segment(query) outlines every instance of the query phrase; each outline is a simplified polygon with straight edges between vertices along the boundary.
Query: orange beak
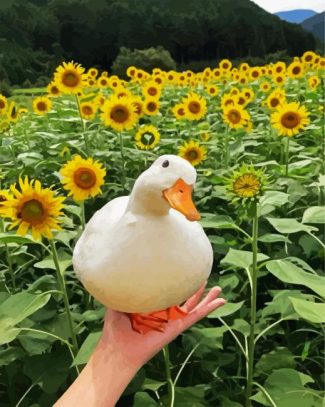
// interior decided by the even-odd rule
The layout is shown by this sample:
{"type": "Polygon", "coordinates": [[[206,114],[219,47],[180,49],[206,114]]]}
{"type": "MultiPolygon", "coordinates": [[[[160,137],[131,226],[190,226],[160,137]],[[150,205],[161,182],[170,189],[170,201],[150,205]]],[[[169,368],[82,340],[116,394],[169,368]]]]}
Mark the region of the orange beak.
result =
{"type": "Polygon", "coordinates": [[[163,191],[163,196],[169,203],[171,207],[177,210],[183,214],[188,220],[192,221],[196,221],[200,219],[200,215],[195,206],[192,200],[192,193],[193,187],[187,184],[180,178],[172,187],[167,189],[163,191]]]}

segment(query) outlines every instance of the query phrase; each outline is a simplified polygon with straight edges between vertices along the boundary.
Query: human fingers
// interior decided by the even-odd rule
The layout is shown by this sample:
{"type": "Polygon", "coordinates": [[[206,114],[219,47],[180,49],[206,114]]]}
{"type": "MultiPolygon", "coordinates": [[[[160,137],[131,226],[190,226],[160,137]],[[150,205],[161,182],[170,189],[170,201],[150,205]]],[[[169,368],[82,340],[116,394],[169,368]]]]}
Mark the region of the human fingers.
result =
{"type": "Polygon", "coordinates": [[[200,287],[185,303],[182,307],[183,310],[187,312],[191,312],[192,308],[193,310],[200,300],[204,292],[207,282],[206,280],[200,287]]]}

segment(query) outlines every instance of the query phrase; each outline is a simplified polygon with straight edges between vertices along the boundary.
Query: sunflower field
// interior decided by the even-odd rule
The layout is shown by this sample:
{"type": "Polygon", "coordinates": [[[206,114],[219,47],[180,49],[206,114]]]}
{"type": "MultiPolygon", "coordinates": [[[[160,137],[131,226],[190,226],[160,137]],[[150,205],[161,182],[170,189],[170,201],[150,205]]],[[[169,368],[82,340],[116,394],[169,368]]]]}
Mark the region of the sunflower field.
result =
{"type": "Polygon", "coordinates": [[[201,222],[214,249],[214,263],[207,287],[219,285],[228,303],[185,332],[169,345],[170,362],[167,366],[161,351],[140,370],[126,389],[117,406],[238,407],[244,406],[301,407],[322,407],[324,398],[324,363],[325,283],[323,266],[325,209],[324,132],[324,58],[310,51],[288,64],[281,62],[263,66],[249,66],[246,62],[236,67],[227,59],[199,73],[155,70],[149,73],[132,66],[127,69],[128,81],[73,62],[65,62],[57,68],[47,89],[17,90],[11,98],[0,97],[0,407],[51,406],[67,389],[85,365],[100,336],[105,308],[88,294],[74,274],[71,258],[74,246],[87,222],[98,209],[116,197],[129,194],[136,179],[159,155],[170,154],[180,155],[194,165],[198,174],[193,200],[201,214],[201,222]],[[172,386],[166,376],[166,370],[171,378],[172,386]]]}

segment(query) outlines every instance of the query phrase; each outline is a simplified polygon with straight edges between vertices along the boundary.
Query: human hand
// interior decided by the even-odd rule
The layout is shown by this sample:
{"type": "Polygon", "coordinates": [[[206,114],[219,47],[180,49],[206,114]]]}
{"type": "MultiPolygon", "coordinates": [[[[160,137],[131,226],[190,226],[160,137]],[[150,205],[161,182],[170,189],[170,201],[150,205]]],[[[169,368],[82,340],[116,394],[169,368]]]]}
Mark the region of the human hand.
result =
{"type": "Polygon", "coordinates": [[[180,319],[167,322],[163,332],[151,331],[143,335],[133,330],[128,316],[124,313],[107,309],[102,336],[98,346],[104,351],[105,348],[120,353],[124,357],[126,362],[132,364],[137,369],[145,363],[167,344],[177,337],[180,333],[187,329],[213,311],[225,304],[227,301],[221,298],[217,298],[221,292],[221,287],[213,287],[201,302],[199,302],[204,291],[206,284],[205,282],[191,298],[189,298],[181,308],[189,314],[180,319]]]}

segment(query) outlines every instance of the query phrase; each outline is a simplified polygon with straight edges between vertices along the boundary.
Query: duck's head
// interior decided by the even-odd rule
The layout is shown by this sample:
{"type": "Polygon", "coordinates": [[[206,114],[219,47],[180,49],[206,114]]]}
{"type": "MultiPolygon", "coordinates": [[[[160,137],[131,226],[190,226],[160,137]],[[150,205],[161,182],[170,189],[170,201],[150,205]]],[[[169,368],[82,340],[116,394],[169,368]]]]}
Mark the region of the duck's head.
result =
{"type": "Polygon", "coordinates": [[[129,206],[132,211],[136,212],[160,214],[164,214],[168,212],[170,208],[176,209],[184,215],[191,221],[195,221],[200,219],[200,215],[195,206],[192,200],[192,193],[194,184],[196,180],[196,171],[190,163],[179,156],[171,155],[163,155],[154,162],[151,167],[141,174],[136,181],[130,197],[130,202],[129,206]]]}

